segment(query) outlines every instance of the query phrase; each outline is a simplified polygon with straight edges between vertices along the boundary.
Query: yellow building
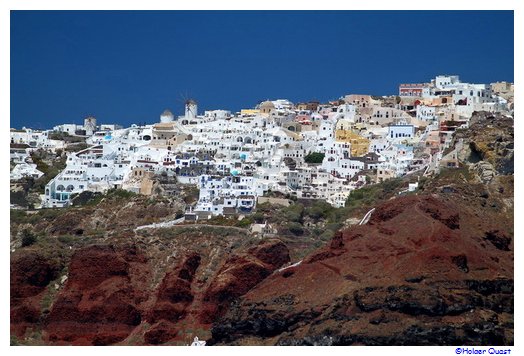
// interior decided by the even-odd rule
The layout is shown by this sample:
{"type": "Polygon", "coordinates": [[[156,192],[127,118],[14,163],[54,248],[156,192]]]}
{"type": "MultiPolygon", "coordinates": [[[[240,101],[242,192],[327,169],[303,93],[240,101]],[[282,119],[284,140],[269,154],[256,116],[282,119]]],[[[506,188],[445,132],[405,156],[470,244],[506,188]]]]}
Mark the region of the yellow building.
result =
{"type": "Polygon", "coordinates": [[[260,113],[260,110],[256,109],[241,109],[241,112],[240,112],[242,116],[254,116],[260,113]]]}
{"type": "Polygon", "coordinates": [[[336,130],[335,135],[336,141],[350,143],[350,153],[352,157],[359,157],[363,156],[368,153],[370,142],[368,139],[362,137],[356,133],[351,130],[336,130]]]}

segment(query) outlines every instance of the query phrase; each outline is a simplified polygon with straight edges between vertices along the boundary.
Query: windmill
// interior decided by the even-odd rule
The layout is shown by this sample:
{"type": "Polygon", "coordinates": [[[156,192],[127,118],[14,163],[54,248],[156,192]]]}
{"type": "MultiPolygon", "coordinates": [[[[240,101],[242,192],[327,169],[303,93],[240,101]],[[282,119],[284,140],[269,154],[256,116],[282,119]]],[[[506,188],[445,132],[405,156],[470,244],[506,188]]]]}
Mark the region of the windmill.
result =
{"type": "Polygon", "coordinates": [[[190,99],[185,102],[185,116],[187,119],[191,119],[196,118],[197,114],[197,103],[195,100],[191,99],[190,99]]]}
{"type": "Polygon", "coordinates": [[[184,103],[185,111],[184,119],[191,119],[196,118],[197,114],[197,110],[198,108],[196,100],[192,99],[187,93],[183,94],[180,94],[180,99],[178,100],[184,103]]]}

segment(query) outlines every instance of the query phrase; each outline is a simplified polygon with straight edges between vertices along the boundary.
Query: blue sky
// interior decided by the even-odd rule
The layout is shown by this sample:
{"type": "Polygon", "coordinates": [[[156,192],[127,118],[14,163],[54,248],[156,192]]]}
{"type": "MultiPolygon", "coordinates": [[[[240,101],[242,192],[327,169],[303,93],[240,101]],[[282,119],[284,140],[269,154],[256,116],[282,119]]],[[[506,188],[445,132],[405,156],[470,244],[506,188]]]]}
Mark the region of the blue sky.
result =
{"type": "Polygon", "coordinates": [[[485,83],[501,80],[514,81],[513,11],[72,11],[11,11],[11,127],[49,128],[60,123],[80,123],[87,114],[95,115],[100,123],[156,123],[162,110],[169,108],[176,114],[182,114],[184,98],[191,97],[199,102],[199,112],[208,109],[227,109],[235,111],[256,105],[259,100],[285,98],[295,102],[313,99],[324,101],[352,93],[379,95],[395,94],[399,83],[428,81],[438,74],[459,74],[463,81],[485,83]]]}

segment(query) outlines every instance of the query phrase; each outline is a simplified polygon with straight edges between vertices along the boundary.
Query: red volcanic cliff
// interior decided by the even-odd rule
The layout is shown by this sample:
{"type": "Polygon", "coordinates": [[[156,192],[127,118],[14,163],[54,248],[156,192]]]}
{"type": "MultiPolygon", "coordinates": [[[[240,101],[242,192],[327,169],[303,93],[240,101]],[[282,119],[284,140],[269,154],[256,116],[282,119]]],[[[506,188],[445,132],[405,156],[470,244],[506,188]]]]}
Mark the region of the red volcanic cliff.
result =
{"type": "MultiPolygon", "coordinates": [[[[135,244],[111,245],[94,245],[79,249],[73,253],[69,264],[67,281],[58,292],[50,309],[44,313],[41,309],[42,297],[54,287],[48,284],[58,276],[62,266],[36,253],[26,253],[16,254],[11,263],[11,328],[14,335],[21,337],[29,327],[42,329],[42,338],[46,344],[77,345],[106,345],[119,343],[160,344],[173,341],[187,343],[187,337],[181,334],[184,328],[209,330],[213,321],[227,311],[230,302],[247,292],[283,264],[289,261],[289,252],[284,244],[278,240],[268,240],[244,251],[236,251],[227,257],[226,250],[220,253],[218,264],[203,251],[188,251],[177,257],[170,256],[164,270],[159,269],[158,261],[151,257],[146,247],[135,244]]],[[[207,240],[213,237],[202,237],[207,240]]]]}
{"type": "Polygon", "coordinates": [[[74,251],[67,265],[63,256],[52,256],[31,250],[21,250],[11,256],[11,332],[21,337],[30,329],[40,328],[45,344],[98,345],[119,344],[188,344],[187,329],[214,344],[346,345],[351,344],[386,345],[506,344],[513,343],[513,243],[507,222],[464,198],[443,194],[399,197],[377,206],[368,224],[339,231],[326,246],[313,252],[297,266],[276,271],[290,261],[288,248],[279,240],[264,240],[252,247],[232,248],[234,240],[201,234],[178,237],[164,247],[154,235],[149,240],[87,246],[74,251]],[[65,265],[68,269],[66,282],[61,287],[57,285],[65,265]],[[55,295],[50,306],[46,301],[53,290],[55,295]]]}
{"type": "Polygon", "coordinates": [[[228,259],[204,294],[203,302],[205,310],[202,314],[201,319],[203,323],[211,323],[218,317],[223,315],[229,307],[230,303],[247,292],[268,276],[276,269],[289,261],[289,253],[286,246],[281,242],[277,240],[270,240],[248,250],[248,253],[242,256],[234,255],[228,259]]]}
{"type": "Polygon", "coordinates": [[[146,257],[134,247],[116,248],[112,246],[92,246],[78,251],[73,255],[69,268],[69,277],[65,286],[56,299],[45,322],[45,328],[50,342],[103,345],[114,343],[122,340],[140,323],[142,318],[140,306],[148,297],[143,287],[147,281],[149,274],[146,257]]]}
{"type": "Polygon", "coordinates": [[[194,300],[194,293],[191,289],[191,283],[200,264],[201,257],[196,253],[192,253],[183,259],[182,263],[173,270],[166,273],[156,292],[156,296],[155,301],[151,309],[147,311],[147,321],[153,325],[151,329],[146,332],[144,336],[145,341],[149,344],[161,344],[175,337],[177,333],[176,323],[187,315],[187,309],[194,300]]]}
{"type": "Polygon", "coordinates": [[[308,256],[300,265],[275,273],[247,293],[222,319],[215,323],[211,343],[303,345],[313,344],[328,345],[368,344],[373,345],[511,344],[513,340],[512,330],[513,316],[513,256],[511,240],[503,224],[480,214],[474,209],[452,199],[430,195],[404,197],[391,200],[377,207],[367,225],[355,226],[336,235],[329,245],[308,256]]]}
{"type": "Polygon", "coordinates": [[[62,267],[59,260],[48,258],[50,257],[35,251],[31,251],[28,253],[14,256],[11,261],[10,282],[10,295],[11,311],[10,316],[12,328],[12,332],[16,335],[20,336],[24,334],[27,328],[39,323],[43,312],[47,312],[47,310],[43,311],[41,306],[46,288],[57,276],[62,267]]]}

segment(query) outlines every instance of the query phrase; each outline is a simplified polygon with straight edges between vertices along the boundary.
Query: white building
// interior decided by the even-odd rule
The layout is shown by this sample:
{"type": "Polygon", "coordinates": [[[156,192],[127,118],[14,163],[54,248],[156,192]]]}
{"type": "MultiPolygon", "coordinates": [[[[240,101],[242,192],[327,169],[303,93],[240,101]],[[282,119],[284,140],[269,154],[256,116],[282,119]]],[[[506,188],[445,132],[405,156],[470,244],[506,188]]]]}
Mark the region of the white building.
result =
{"type": "Polygon", "coordinates": [[[414,126],[412,125],[392,125],[388,126],[388,132],[387,137],[389,140],[396,141],[401,141],[407,139],[412,139],[414,136],[414,126]]]}
{"type": "Polygon", "coordinates": [[[436,88],[441,89],[446,89],[453,88],[456,84],[460,83],[459,76],[457,75],[437,75],[433,82],[436,88]]]}
{"type": "Polygon", "coordinates": [[[18,180],[26,177],[31,178],[37,179],[41,177],[44,173],[40,171],[36,168],[37,166],[36,164],[22,163],[18,163],[13,169],[10,174],[10,180],[18,180]]]}
{"type": "Polygon", "coordinates": [[[53,131],[66,133],[70,135],[75,135],[77,131],[83,130],[84,127],[82,125],[72,124],[64,124],[60,125],[53,127],[53,131]]]}
{"type": "Polygon", "coordinates": [[[294,104],[288,100],[286,99],[279,99],[272,101],[273,104],[275,109],[278,110],[290,110],[294,108],[294,104]]]}
{"type": "Polygon", "coordinates": [[[262,196],[267,189],[267,184],[254,177],[239,176],[234,174],[226,177],[203,175],[199,177],[198,184],[200,192],[198,202],[194,209],[195,212],[207,212],[213,215],[222,215],[226,213],[247,213],[252,211],[256,207],[257,196],[262,196]]]}
{"type": "Polygon", "coordinates": [[[350,144],[345,142],[339,142],[330,140],[332,141],[326,141],[325,154],[321,167],[324,171],[341,178],[350,179],[357,173],[364,168],[364,163],[361,161],[351,159],[350,154],[350,144]]]}
{"type": "Polygon", "coordinates": [[[208,118],[219,119],[227,119],[231,117],[231,111],[225,110],[211,110],[209,111],[204,111],[204,116],[208,118]]]}
{"type": "Polygon", "coordinates": [[[420,120],[427,121],[432,121],[437,120],[437,106],[419,105],[416,108],[416,118],[420,120]]]}

